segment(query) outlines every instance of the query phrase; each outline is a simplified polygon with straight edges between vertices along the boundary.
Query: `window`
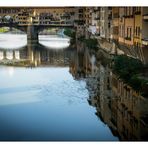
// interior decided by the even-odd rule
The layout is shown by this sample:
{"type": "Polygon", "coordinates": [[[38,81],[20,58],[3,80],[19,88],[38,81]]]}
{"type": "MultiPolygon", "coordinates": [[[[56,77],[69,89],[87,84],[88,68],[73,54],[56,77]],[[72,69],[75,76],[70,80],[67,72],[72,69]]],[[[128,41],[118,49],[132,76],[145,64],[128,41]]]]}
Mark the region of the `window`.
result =
{"type": "Polygon", "coordinates": [[[140,27],[138,27],[138,36],[140,36],[140,27]]]}
{"type": "Polygon", "coordinates": [[[129,17],[130,13],[130,8],[128,6],[127,10],[127,14],[129,17]]]}
{"type": "Polygon", "coordinates": [[[127,40],[131,40],[132,36],[132,27],[127,27],[126,31],[126,35],[125,39],[127,40]]]}
{"type": "Polygon", "coordinates": [[[132,30],[131,31],[132,28],[130,26],[129,31],[130,29],[129,34],[130,39],[132,35],[131,36],[132,30]]]}
{"type": "Polygon", "coordinates": [[[124,26],[122,26],[122,37],[124,37],[124,26]]]}
{"type": "Polygon", "coordinates": [[[135,31],[136,37],[140,37],[140,27],[138,26],[136,26],[136,30],[135,31]]]}
{"type": "Polygon", "coordinates": [[[141,7],[136,7],[135,10],[136,12],[140,12],[141,11],[141,7]]]}
{"type": "Polygon", "coordinates": [[[122,26],[120,24],[119,29],[119,33],[121,37],[122,35],[121,30],[122,26]]]}
{"type": "Polygon", "coordinates": [[[121,25],[120,28],[120,36],[123,37],[123,33],[124,29],[123,27],[125,26],[121,25]]]}
{"type": "Polygon", "coordinates": [[[128,37],[129,28],[127,28],[127,35],[126,36],[128,37]]]}
{"type": "Polygon", "coordinates": [[[137,26],[135,31],[136,37],[137,35],[137,26]]]}

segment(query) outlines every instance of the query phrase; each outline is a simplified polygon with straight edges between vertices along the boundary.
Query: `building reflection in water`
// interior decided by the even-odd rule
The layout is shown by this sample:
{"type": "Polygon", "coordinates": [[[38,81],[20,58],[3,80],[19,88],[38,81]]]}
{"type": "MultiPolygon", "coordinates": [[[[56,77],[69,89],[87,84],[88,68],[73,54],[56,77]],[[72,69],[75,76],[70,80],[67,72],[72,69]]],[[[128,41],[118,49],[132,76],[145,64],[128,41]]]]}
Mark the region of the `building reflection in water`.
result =
{"type": "Polygon", "coordinates": [[[97,56],[96,61],[94,56],[93,51],[89,50],[81,44],[77,44],[77,49],[73,55],[71,55],[70,67],[70,71],[73,76],[76,79],[86,78],[85,79],[87,83],[87,88],[89,91],[89,98],[88,103],[96,108],[96,114],[110,129],[114,135],[114,136],[118,136],[120,140],[125,141],[136,141],[142,140],[140,141],[148,140],[148,102],[147,98],[143,97],[122,81],[122,80],[118,79],[116,75],[111,72],[110,64],[100,50],[100,56],[97,56]]]}
{"type": "Polygon", "coordinates": [[[88,50],[85,50],[85,46],[81,43],[78,44],[77,43],[75,48],[78,50],[74,50],[70,57],[70,63],[69,68],[70,66],[70,72],[73,76],[75,79],[79,79],[87,77],[94,75],[94,71],[95,72],[97,68],[95,64],[95,59],[93,58],[95,58],[93,53],[89,53],[88,50]]]}

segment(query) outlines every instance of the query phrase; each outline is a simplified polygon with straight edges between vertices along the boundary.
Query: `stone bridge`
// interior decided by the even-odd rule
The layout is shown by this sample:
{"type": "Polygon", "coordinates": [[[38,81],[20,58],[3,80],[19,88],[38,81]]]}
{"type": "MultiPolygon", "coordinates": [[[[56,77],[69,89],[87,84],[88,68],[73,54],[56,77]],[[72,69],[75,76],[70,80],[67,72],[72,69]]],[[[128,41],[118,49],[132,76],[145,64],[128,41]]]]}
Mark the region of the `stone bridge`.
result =
{"type": "Polygon", "coordinates": [[[52,28],[74,28],[74,17],[72,13],[73,9],[59,8],[55,9],[51,8],[46,9],[32,8],[24,8],[26,9],[20,8],[0,8],[0,27],[7,27],[19,29],[27,34],[27,40],[33,42],[37,42],[38,40],[38,36],[39,32],[45,30],[43,29],[52,28]]]}

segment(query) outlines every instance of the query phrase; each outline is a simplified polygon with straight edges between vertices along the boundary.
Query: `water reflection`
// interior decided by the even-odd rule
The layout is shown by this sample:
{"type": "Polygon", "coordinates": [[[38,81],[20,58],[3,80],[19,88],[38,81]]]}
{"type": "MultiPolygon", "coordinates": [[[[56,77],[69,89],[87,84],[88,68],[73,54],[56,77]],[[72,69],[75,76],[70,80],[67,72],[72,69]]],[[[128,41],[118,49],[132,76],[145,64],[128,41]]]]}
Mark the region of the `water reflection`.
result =
{"type": "Polygon", "coordinates": [[[67,50],[61,49],[57,51],[58,50],[50,49],[46,48],[40,44],[32,45],[31,43],[30,45],[23,47],[25,48],[14,50],[0,50],[0,63],[9,65],[20,66],[24,66],[28,67],[32,66],[39,66],[44,65],[44,66],[48,65],[53,66],[64,66],[68,65],[68,54],[70,51],[71,50],[67,50]]]}
{"type": "Polygon", "coordinates": [[[70,71],[74,78],[77,79],[85,78],[91,76],[89,77],[93,77],[97,69],[98,69],[96,65],[96,60],[93,52],[89,52],[89,50],[85,49],[84,45],[79,43],[80,44],[77,44],[75,48],[78,50],[74,50],[74,54],[72,56],[71,54],[70,61],[70,71]]]}
{"type": "MultiPolygon", "coordinates": [[[[5,33],[1,33],[0,36],[0,49],[7,49],[12,50],[20,48],[22,48],[27,45],[27,35],[25,34],[15,34],[5,33]]],[[[55,49],[59,49],[63,48],[61,49],[67,48],[70,44],[69,40],[70,40],[69,38],[64,36],[65,35],[39,35],[39,43],[42,45],[48,47],[46,48],[55,49]]]]}
{"type": "Polygon", "coordinates": [[[11,34],[7,33],[9,34],[5,33],[1,33],[0,36],[0,49],[9,49],[9,50],[21,48],[27,45],[27,35],[23,34],[11,34]]]}
{"type": "Polygon", "coordinates": [[[96,108],[96,114],[104,123],[108,125],[114,136],[118,136],[120,140],[129,141],[133,141],[138,140],[142,141],[144,140],[148,140],[148,102],[147,98],[143,97],[127,85],[114,74],[113,73],[110,67],[110,63],[108,63],[106,58],[104,54],[100,51],[99,56],[94,57],[92,54],[93,51],[88,51],[85,47],[83,51],[78,50],[77,57],[75,61],[71,66],[71,72],[75,78],[79,78],[86,77],[87,88],[89,92],[89,98],[88,103],[96,108]],[[94,59],[97,58],[97,60],[94,59]]]}
{"type": "MultiPolygon", "coordinates": [[[[79,56],[75,47],[66,48],[62,46],[62,49],[53,48],[44,46],[41,42],[43,43],[45,38],[37,44],[28,44],[24,47],[17,49],[0,49],[0,85],[0,104],[0,140],[46,140],[50,141],[65,140],[86,140],[90,140],[94,141],[103,140],[118,140],[118,138],[113,136],[111,132],[107,126],[95,116],[95,109],[89,106],[87,101],[88,97],[88,91],[86,88],[86,83],[83,79],[78,81],[74,79],[70,73],[72,64],[75,64],[76,57],[79,56]]],[[[62,39],[62,43],[68,45],[69,43],[67,39],[62,39]]],[[[80,60],[76,63],[81,65],[80,60]]],[[[92,61],[93,65],[95,63],[93,59],[92,61]]],[[[49,46],[51,41],[48,41],[49,46]]],[[[55,41],[51,42],[55,44],[55,41]]]]}
{"type": "Polygon", "coordinates": [[[42,45],[48,47],[46,48],[54,49],[58,49],[56,50],[63,48],[63,49],[69,47],[70,43],[69,40],[71,40],[67,37],[62,36],[60,37],[57,35],[51,35],[53,36],[49,35],[40,35],[39,38],[39,43],[42,45]]]}
{"type": "Polygon", "coordinates": [[[88,49],[81,43],[77,43],[75,46],[66,48],[69,44],[68,40],[64,38],[58,40],[53,37],[53,39],[46,36],[44,36],[38,44],[28,44],[25,46],[18,49],[0,49],[0,63],[4,66],[0,66],[0,85],[0,98],[0,125],[0,140],[90,140],[94,141],[107,140],[113,141],[118,139],[123,140],[147,140],[148,134],[148,114],[147,110],[148,106],[148,101],[138,94],[125,84],[113,74],[107,59],[101,51],[96,55],[94,51],[88,49]],[[65,45],[59,49],[58,46],[51,46],[56,43],[65,45]],[[11,126],[7,124],[11,122],[11,126]],[[23,68],[25,67],[32,67],[30,68],[23,68]]]}

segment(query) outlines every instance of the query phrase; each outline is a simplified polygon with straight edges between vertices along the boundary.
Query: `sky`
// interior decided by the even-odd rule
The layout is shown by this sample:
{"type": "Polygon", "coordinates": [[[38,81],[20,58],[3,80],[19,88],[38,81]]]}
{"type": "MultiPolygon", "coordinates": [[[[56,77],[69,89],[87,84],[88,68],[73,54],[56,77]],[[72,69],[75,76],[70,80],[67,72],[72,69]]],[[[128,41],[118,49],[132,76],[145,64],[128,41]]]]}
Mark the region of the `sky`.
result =
{"type": "Polygon", "coordinates": [[[23,1],[19,0],[3,0],[5,1],[0,1],[0,6],[148,6],[148,1],[146,0],[118,0],[120,1],[114,0],[110,1],[110,0],[80,0],[82,1],[78,0],[53,0],[55,1],[47,0],[27,0],[23,1]]]}

